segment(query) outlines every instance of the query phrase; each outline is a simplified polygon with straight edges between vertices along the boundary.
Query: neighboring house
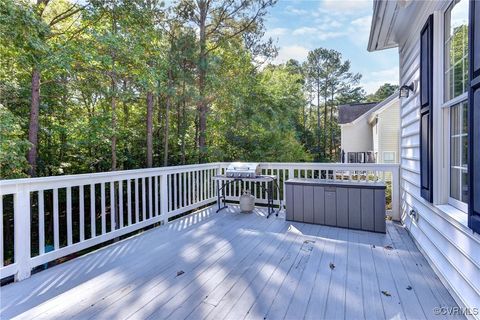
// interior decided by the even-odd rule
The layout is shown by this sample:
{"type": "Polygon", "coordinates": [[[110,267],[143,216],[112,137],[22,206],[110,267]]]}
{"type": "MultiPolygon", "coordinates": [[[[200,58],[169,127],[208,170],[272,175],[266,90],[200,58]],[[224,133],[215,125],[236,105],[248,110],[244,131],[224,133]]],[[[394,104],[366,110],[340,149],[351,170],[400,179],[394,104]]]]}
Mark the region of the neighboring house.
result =
{"type": "Polygon", "coordinates": [[[371,126],[373,142],[373,150],[375,157],[376,163],[399,163],[399,153],[400,147],[399,143],[400,135],[400,117],[398,92],[395,92],[394,94],[376,106],[370,113],[368,121],[371,126]]]}
{"type": "MultiPolygon", "coordinates": [[[[375,1],[368,49],[372,51],[398,47],[401,94],[400,108],[401,120],[401,164],[400,173],[402,221],[433,268],[460,305],[471,309],[480,307],[480,80],[480,1],[467,0],[443,1],[375,1]]],[[[480,318],[479,312],[472,317],[480,318]]]]}
{"type": "Polygon", "coordinates": [[[347,163],[398,163],[399,149],[399,107],[398,92],[379,103],[357,103],[338,106],[339,113],[338,117],[341,130],[341,138],[342,162],[347,163]]]}

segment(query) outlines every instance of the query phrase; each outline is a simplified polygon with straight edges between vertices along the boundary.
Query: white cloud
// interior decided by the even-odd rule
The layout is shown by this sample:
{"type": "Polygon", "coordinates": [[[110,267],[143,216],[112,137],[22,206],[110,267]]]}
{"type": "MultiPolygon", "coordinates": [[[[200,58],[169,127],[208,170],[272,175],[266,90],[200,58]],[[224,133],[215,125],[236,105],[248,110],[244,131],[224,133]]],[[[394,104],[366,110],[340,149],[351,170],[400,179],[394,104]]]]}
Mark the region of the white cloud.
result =
{"type": "Polygon", "coordinates": [[[337,38],[348,34],[344,31],[340,31],[340,28],[328,28],[308,27],[301,27],[293,30],[292,35],[297,36],[308,36],[310,41],[324,41],[330,39],[337,38]]]}
{"type": "Polygon", "coordinates": [[[299,35],[314,34],[319,32],[317,28],[313,27],[301,27],[296,29],[291,33],[294,35],[299,35]]]}
{"type": "Polygon", "coordinates": [[[307,48],[297,45],[293,45],[291,46],[287,46],[280,48],[279,53],[275,60],[274,59],[274,63],[278,64],[280,63],[284,63],[290,59],[294,59],[299,61],[303,61],[305,60],[307,56],[309,51],[307,48]]]}
{"type": "Polygon", "coordinates": [[[328,12],[336,14],[356,14],[360,11],[367,10],[372,10],[372,0],[326,0],[321,3],[320,10],[322,12],[328,12]]]}
{"type": "Polygon", "coordinates": [[[317,37],[318,40],[323,41],[330,39],[341,37],[347,35],[347,33],[345,32],[340,31],[336,32],[332,32],[320,31],[317,37]]]}
{"type": "Polygon", "coordinates": [[[363,29],[364,31],[365,29],[369,30],[370,28],[372,17],[370,14],[369,16],[365,16],[354,20],[351,22],[352,25],[363,29]]]}
{"type": "Polygon", "coordinates": [[[396,84],[398,85],[399,79],[398,81],[399,75],[399,70],[398,65],[397,67],[364,73],[361,82],[361,86],[365,89],[367,93],[374,93],[379,87],[385,83],[396,84]]]}
{"type": "Polygon", "coordinates": [[[289,29],[283,28],[274,28],[267,30],[265,34],[266,37],[270,37],[275,38],[286,34],[288,30],[289,29]]]}
{"type": "Polygon", "coordinates": [[[368,16],[364,16],[351,21],[349,28],[348,26],[348,31],[350,35],[350,39],[352,43],[353,43],[362,49],[366,50],[368,42],[370,32],[371,20],[372,18],[369,14],[368,16]]]}
{"type": "Polygon", "coordinates": [[[307,10],[301,9],[296,8],[292,6],[287,6],[286,8],[286,12],[293,15],[297,15],[301,16],[306,15],[309,13],[307,10]]]}

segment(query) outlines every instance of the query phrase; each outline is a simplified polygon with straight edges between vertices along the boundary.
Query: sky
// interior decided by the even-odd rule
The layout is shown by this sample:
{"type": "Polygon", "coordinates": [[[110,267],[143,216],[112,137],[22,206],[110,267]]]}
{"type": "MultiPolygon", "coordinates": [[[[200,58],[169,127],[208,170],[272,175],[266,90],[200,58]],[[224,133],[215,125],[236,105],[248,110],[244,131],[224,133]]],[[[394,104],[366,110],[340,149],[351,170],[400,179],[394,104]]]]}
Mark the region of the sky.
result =
{"type": "Polygon", "coordinates": [[[271,9],[265,19],[266,36],[274,38],[279,48],[279,54],[273,63],[282,63],[290,59],[295,59],[301,61],[305,60],[309,51],[319,47],[334,49],[342,53],[343,58],[351,61],[352,71],[361,73],[363,75],[360,85],[369,93],[373,93],[381,85],[387,82],[398,85],[398,52],[396,48],[375,52],[368,52],[367,50],[373,5],[372,0],[278,0],[277,4],[271,9]]]}

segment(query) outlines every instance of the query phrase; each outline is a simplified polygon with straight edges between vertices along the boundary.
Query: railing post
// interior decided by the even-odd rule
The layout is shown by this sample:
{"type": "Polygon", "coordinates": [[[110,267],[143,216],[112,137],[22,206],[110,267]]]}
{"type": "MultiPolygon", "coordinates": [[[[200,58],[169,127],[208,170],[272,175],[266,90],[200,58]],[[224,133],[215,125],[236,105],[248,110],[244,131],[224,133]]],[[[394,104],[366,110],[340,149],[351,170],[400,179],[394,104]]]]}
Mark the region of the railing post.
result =
{"type": "Polygon", "coordinates": [[[14,259],[17,266],[17,272],[15,275],[15,281],[20,281],[29,278],[31,274],[30,261],[30,247],[31,243],[30,238],[30,193],[26,188],[21,188],[14,196],[14,259]]]}
{"type": "Polygon", "coordinates": [[[167,177],[167,173],[163,173],[160,177],[160,213],[163,218],[162,219],[163,223],[166,224],[168,223],[168,188],[167,177]]]}
{"type": "Polygon", "coordinates": [[[401,219],[400,208],[400,176],[399,178],[400,172],[399,165],[396,165],[396,166],[392,168],[392,182],[391,186],[392,190],[391,189],[392,195],[392,219],[396,221],[400,221],[401,219]]]}
{"type": "MultiPolygon", "coordinates": [[[[283,205],[285,210],[286,210],[288,204],[287,202],[286,191],[285,184],[286,180],[284,179],[283,183],[284,197],[283,205]]],[[[294,169],[290,167],[289,169],[288,167],[288,178],[285,179],[293,179],[294,177],[294,169]]]]}

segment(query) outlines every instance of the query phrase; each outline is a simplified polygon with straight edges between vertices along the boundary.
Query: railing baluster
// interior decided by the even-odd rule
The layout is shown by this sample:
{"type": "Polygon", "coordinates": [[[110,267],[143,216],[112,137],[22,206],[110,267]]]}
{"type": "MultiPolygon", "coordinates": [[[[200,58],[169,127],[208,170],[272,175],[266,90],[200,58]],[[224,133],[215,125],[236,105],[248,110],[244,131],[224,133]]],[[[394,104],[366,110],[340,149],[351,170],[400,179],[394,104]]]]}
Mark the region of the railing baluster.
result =
{"type": "Polygon", "coordinates": [[[58,199],[58,189],[54,188],[56,189],[53,189],[53,217],[54,245],[54,249],[57,250],[59,249],[59,220],[58,199]]]}
{"type": "Polygon", "coordinates": [[[67,245],[72,245],[73,243],[72,228],[72,202],[71,191],[71,187],[67,187],[66,189],[67,207],[66,213],[67,217],[67,245]]]}
{"type": "Polygon", "coordinates": [[[91,238],[92,238],[96,237],[96,224],[95,195],[95,184],[90,184],[90,214],[91,234],[91,238]]]}
{"type": "Polygon", "coordinates": [[[115,182],[111,182],[110,185],[110,222],[111,226],[110,231],[114,231],[116,228],[116,212],[115,207],[116,209],[115,194],[115,182]]]}
{"type": "Polygon", "coordinates": [[[142,180],[142,221],[145,221],[146,219],[146,180],[145,176],[142,180]]]}
{"type": "Polygon", "coordinates": [[[183,178],[183,174],[181,171],[179,174],[178,180],[179,202],[179,207],[181,208],[185,206],[185,204],[184,200],[185,196],[183,186],[184,188],[183,178]]]}
{"type": "Polygon", "coordinates": [[[127,182],[127,212],[128,218],[127,216],[128,221],[128,225],[132,225],[132,213],[131,194],[131,183],[132,183],[131,179],[128,179],[127,182]]]}
{"type": "Polygon", "coordinates": [[[155,176],[154,179],[154,189],[155,197],[154,195],[155,207],[155,213],[154,211],[155,216],[158,216],[159,214],[159,193],[158,184],[159,176],[155,176]]]}
{"type": "Polygon", "coordinates": [[[79,188],[79,223],[80,233],[79,231],[80,238],[80,242],[84,241],[85,239],[85,217],[84,198],[84,185],[80,185],[79,188]]]}
{"type": "Polygon", "coordinates": [[[140,214],[139,209],[140,211],[139,200],[139,180],[137,177],[135,180],[135,223],[138,223],[139,221],[140,214]]]}
{"type": "Polygon", "coordinates": [[[207,199],[210,199],[211,197],[211,182],[210,184],[211,178],[211,169],[209,169],[206,171],[207,175],[207,199]]]}
{"type": "Polygon", "coordinates": [[[101,227],[102,235],[106,233],[106,209],[105,184],[103,181],[101,184],[101,227]]]}
{"type": "Polygon", "coordinates": [[[167,187],[166,191],[168,195],[167,198],[168,199],[167,202],[166,207],[167,205],[167,210],[168,212],[172,211],[172,190],[173,188],[171,186],[172,181],[172,177],[170,173],[166,175],[167,179],[167,187]]]}
{"type": "Polygon", "coordinates": [[[184,206],[188,206],[187,201],[187,184],[186,180],[187,172],[185,172],[182,174],[183,182],[183,187],[182,191],[183,197],[183,204],[184,206]]]}
{"type": "Polygon", "coordinates": [[[149,219],[153,217],[153,213],[154,214],[152,205],[153,203],[152,197],[153,189],[152,181],[152,177],[150,176],[148,179],[148,204],[149,202],[148,217],[149,219]]]}
{"type": "Polygon", "coordinates": [[[118,183],[118,191],[119,215],[119,228],[123,228],[124,226],[124,210],[123,191],[123,180],[120,180],[118,183]]]}
{"type": "Polygon", "coordinates": [[[192,173],[191,170],[188,174],[188,202],[190,206],[192,203],[192,194],[193,190],[192,177],[192,173]]]}
{"type": "Polygon", "coordinates": [[[204,199],[205,184],[204,173],[205,173],[204,170],[200,170],[199,172],[200,176],[200,187],[201,185],[200,201],[203,201],[204,199]]]}
{"type": "Polygon", "coordinates": [[[163,223],[166,224],[168,223],[168,215],[169,217],[168,208],[168,199],[169,195],[168,188],[168,174],[164,173],[164,174],[160,176],[160,202],[161,208],[160,213],[163,218],[163,223]]]}
{"type": "MultiPolygon", "coordinates": [[[[38,202],[39,210],[38,208],[39,220],[38,228],[39,238],[39,254],[41,255],[45,253],[45,229],[44,198],[44,192],[45,191],[41,190],[38,193],[38,202]]],[[[4,249],[3,248],[3,244],[0,248],[4,249]]],[[[3,228],[0,228],[2,230],[3,232],[3,228]]],[[[3,240],[3,236],[1,239],[3,240]]],[[[2,261],[3,263],[3,258],[2,261]]]]}
{"type": "Polygon", "coordinates": [[[172,187],[173,195],[173,200],[174,198],[173,205],[173,210],[176,210],[178,207],[177,197],[178,193],[177,177],[177,173],[176,173],[174,174],[173,175],[173,189],[172,187]]]}

